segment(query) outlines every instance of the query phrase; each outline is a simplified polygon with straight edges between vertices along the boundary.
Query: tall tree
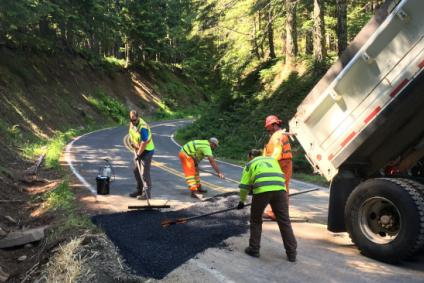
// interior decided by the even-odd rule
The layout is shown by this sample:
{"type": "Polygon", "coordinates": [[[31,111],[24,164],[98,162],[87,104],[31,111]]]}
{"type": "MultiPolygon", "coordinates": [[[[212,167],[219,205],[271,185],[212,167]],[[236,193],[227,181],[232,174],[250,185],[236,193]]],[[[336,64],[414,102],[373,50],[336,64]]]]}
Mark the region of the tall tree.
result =
{"type": "Polygon", "coordinates": [[[316,61],[322,61],[326,55],[325,38],[324,14],[324,0],[314,0],[313,19],[313,50],[314,56],[316,61]]]}
{"type": "Polygon", "coordinates": [[[271,0],[268,0],[267,2],[268,7],[268,11],[267,16],[268,14],[267,33],[268,38],[269,54],[270,58],[272,59],[276,58],[274,43],[274,39],[273,22],[273,9],[271,0]]]}
{"type": "Polygon", "coordinates": [[[286,46],[285,52],[286,58],[286,63],[291,65],[295,63],[296,57],[298,52],[297,37],[296,13],[297,7],[297,0],[286,0],[286,42],[285,46],[286,46]]]}
{"type": "Polygon", "coordinates": [[[339,57],[347,47],[347,5],[346,0],[336,0],[336,5],[337,25],[336,30],[337,34],[338,44],[338,51],[339,57]]]}
{"type": "Polygon", "coordinates": [[[253,22],[252,40],[254,53],[259,61],[261,59],[261,55],[259,49],[260,49],[259,47],[257,33],[257,29],[258,31],[257,22],[261,21],[260,20],[259,16],[257,21],[256,19],[256,15],[254,15],[253,22]]]}

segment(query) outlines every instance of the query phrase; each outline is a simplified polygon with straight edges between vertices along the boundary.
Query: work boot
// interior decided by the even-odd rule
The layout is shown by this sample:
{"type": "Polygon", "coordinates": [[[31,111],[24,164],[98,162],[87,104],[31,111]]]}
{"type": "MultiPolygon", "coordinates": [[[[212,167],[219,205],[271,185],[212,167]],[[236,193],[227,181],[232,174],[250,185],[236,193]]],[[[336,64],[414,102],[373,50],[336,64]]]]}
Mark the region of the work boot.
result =
{"type": "Polygon", "coordinates": [[[296,262],[296,255],[294,254],[287,254],[287,260],[290,262],[294,262],[292,263],[296,262]]]}
{"type": "Polygon", "coordinates": [[[137,196],[138,201],[139,200],[147,200],[147,195],[144,193],[137,196]]]}
{"type": "Polygon", "coordinates": [[[245,249],[245,253],[253,257],[259,258],[260,254],[259,251],[252,250],[254,249],[249,246],[245,249]]]}
{"type": "Polygon", "coordinates": [[[141,194],[140,190],[136,190],[138,191],[135,191],[129,194],[130,197],[135,198],[139,196],[140,194],[141,196],[141,194]]]}
{"type": "Polygon", "coordinates": [[[207,193],[207,189],[203,189],[201,185],[199,185],[197,189],[198,192],[201,193],[207,193]]]}
{"type": "Polygon", "coordinates": [[[202,197],[201,193],[199,191],[195,190],[194,190],[192,191],[191,192],[191,196],[192,198],[201,199],[202,197]]]}

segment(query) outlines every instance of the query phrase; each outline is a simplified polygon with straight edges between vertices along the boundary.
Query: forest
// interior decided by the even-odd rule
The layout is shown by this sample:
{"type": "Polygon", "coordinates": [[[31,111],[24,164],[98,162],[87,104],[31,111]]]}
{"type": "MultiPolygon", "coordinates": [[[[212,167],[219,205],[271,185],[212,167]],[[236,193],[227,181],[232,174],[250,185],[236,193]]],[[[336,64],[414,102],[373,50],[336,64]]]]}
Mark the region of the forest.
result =
{"type": "MultiPolygon", "coordinates": [[[[343,0],[123,0],[0,0],[0,46],[33,54],[45,54],[60,58],[64,53],[82,56],[83,58],[118,62],[122,68],[129,69],[155,63],[191,78],[192,87],[201,88],[208,102],[189,109],[182,104],[168,105],[173,111],[195,112],[199,114],[195,123],[191,126],[178,132],[177,138],[182,141],[195,137],[216,136],[223,142],[217,155],[232,159],[244,159],[246,149],[263,146],[266,136],[263,126],[264,118],[270,114],[280,115],[286,126],[288,121],[296,111],[297,106],[370,18],[383,1],[343,0]]],[[[308,166],[302,156],[301,149],[295,145],[295,168],[307,170],[308,166]]]]}

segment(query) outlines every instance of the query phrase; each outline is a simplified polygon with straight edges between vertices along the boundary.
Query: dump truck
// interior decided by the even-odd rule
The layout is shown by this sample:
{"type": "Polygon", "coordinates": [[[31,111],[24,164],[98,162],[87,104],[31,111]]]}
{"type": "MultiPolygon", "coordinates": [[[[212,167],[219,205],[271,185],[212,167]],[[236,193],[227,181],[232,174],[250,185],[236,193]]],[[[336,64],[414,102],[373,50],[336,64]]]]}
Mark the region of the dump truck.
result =
{"type": "Polygon", "coordinates": [[[290,132],[294,133],[312,167],[330,182],[330,190],[327,229],[333,232],[347,232],[362,254],[383,261],[393,262],[405,259],[423,250],[424,244],[424,68],[424,0],[404,0],[400,1],[386,1],[353,40],[345,51],[315,86],[298,107],[295,115],[289,122],[290,132]]]}

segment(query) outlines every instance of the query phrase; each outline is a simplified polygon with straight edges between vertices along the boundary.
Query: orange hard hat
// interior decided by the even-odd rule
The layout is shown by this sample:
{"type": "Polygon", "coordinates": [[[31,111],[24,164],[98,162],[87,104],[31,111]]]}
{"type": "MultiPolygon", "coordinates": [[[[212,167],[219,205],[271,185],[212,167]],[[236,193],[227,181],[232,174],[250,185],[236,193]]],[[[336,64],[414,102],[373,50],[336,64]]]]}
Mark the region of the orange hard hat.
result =
{"type": "Polygon", "coordinates": [[[270,115],[266,117],[265,124],[265,128],[266,128],[272,125],[272,124],[276,124],[281,125],[282,123],[282,122],[277,116],[273,115],[270,115]]]}

